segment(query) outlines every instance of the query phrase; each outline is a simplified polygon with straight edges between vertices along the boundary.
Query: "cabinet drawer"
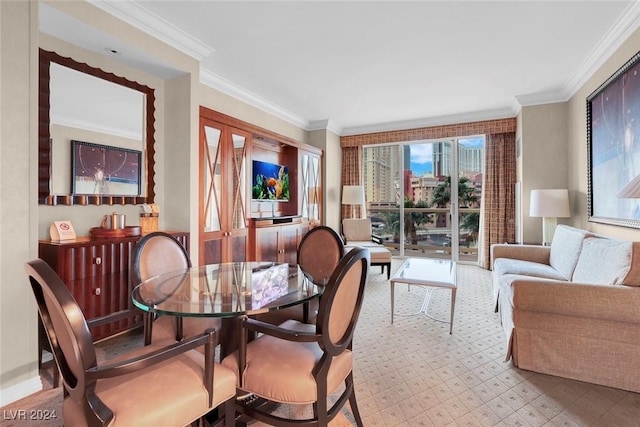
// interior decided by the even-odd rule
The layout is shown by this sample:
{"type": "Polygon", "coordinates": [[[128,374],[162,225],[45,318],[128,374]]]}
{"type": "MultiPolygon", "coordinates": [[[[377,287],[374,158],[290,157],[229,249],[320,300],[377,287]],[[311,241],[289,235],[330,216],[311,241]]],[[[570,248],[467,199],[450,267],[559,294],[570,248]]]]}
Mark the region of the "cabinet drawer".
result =
{"type": "MultiPolygon", "coordinates": [[[[133,307],[130,296],[132,287],[128,278],[128,272],[119,272],[111,274],[107,274],[102,276],[88,277],[67,282],[68,286],[79,305],[86,319],[89,320],[133,307]]],[[[142,313],[134,317],[94,328],[91,331],[95,341],[130,328],[141,322],[142,313]]]]}

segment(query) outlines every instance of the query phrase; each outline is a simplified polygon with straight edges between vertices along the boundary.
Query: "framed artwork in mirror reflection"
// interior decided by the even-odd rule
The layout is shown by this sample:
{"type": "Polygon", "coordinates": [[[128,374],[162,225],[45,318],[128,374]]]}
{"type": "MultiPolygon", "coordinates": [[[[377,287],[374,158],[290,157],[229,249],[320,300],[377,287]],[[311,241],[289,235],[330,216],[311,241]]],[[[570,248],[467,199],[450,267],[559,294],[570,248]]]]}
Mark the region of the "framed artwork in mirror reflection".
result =
{"type": "Polygon", "coordinates": [[[640,228],[640,51],[625,64],[587,98],[588,189],[588,211],[589,221],[635,228],[640,228]]]}
{"type": "Polygon", "coordinates": [[[97,144],[83,141],[71,140],[72,190],[72,195],[100,195],[123,196],[141,196],[141,160],[142,152],[130,149],[97,144]]]}

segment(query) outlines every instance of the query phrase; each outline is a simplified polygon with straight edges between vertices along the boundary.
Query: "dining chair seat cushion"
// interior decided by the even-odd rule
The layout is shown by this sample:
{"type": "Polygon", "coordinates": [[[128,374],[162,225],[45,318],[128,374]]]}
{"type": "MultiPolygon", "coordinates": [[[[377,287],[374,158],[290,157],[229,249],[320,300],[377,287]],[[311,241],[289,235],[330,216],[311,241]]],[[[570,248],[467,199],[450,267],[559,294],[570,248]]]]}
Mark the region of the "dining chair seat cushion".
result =
{"type": "MultiPolygon", "coordinates": [[[[110,408],[118,408],[114,413],[114,417],[109,426],[140,426],[145,425],[157,427],[165,426],[170,427],[180,426],[186,417],[196,421],[210,407],[214,407],[234,396],[236,391],[236,378],[235,373],[219,364],[214,364],[213,406],[209,406],[208,393],[202,382],[204,374],[204,355],[196,350],[192,350],[146,369],[122,376],[97,380],[95,394],[110,408]],[[201,393],[193,394],[195,384],[201,386],[201,393]]],[[[108,364],[145,354],[163,347],[153,344],[142,347],[106,362],[108,364]]],[[[83,410],[82,408],[68,397],[63,404],[63,413],[83,410]]],[[[68,419],[82,419],[82,417],[69,417],[68,419]]]]}
{"type": "MultiPolygon", "coordinates": [[[[243,376],[243,389],[266,399],[282,403],[309,404],[317,401],[317,385],[311,372],[324,353],[316,342],[309,343],[292,342],[267,335],[263,335],[247,345],[247,364],[243,376]]],[[[351,350],[345,350],[342,354],[333,359],[329,371],[327,384],[328,394],[333,393],[339,386],[343,384],[352,369],[352,354],[351,350]]],[[[280,325],[280,327],[301,332],[315,332],[317,326],[292,320],[288,320],[280,325]]],[[[237,351],[225,358],[221,364],[238,372],[237,351]]]]}

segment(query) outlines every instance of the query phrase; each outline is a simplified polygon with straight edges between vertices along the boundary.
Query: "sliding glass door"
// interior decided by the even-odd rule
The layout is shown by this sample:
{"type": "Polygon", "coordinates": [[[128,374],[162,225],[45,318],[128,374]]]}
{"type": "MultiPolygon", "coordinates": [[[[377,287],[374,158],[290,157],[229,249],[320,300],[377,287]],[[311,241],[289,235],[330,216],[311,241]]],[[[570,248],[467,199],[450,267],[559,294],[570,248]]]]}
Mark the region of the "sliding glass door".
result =
{"type": "Polygon", "coordinates": [[[484,162],[484,137],[474,138],[422,141],[412,143],[365,147],[363,153],[363,173],[368,212],[372,220],[373,233],[379,235],[391,249],[401,256],[411,256],[441,258],[472,262],[477,261],[484,162]]]}

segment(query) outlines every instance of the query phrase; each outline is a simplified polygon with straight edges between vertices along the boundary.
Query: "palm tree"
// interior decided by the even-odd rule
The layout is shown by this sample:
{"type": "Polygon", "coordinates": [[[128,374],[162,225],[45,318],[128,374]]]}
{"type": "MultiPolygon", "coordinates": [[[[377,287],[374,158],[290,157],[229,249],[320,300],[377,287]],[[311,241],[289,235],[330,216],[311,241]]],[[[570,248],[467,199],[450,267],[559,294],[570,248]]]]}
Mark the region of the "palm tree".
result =
{"type": "MultiPolygon", "coordinates": [[[[469,207],[478,204],[478,197],[473,187],[469,185],[469,179],[463,176],[459,178],[458,185],[458,196],[461,207],[469,207]]],[[[432,199],[432,204],[440,208],[445,208],[450,204],[451,198],[451,176],[447,176],[444,182],[435,189],[432,199]]],[[[478,235],[479,229],[479,213],[469,213],[464,215],[459,228],[470,230],[471,234],[474,238],[478,235]]]]}
{"type": "MultiPolygon", "coordinates": [[[[417,240],[417,227],[422,224],[432,222],[431,215],[428,213],[416,212],[405,213],[405,221],[404,225],[405,237],[410,239],[414,244],[417,240]]],[[[395,242],[399,242],[400,220],[399,210],[392,212],[385,212],[381,214],[384,222],[385,229],[393,234],[395,242]]],[[[404,203],[404,208],[426,208],[430,207],[427,201],[422,200],[415,202],[408,198],[405,198],[404,203]]]]}
{"type": "MultiPolygon", "coordinates": [[[[475,193],[475,189],[469,185],[469,179],[463,176],[459,178],[458,185],[458,196],[460,203],[463,207],[468,207],[478,202],[478,197],[475,193]]],[[[451,200],[451,176],[447,176],[444,182],[436,187],[432,199],[432,204],[440,208],[444,208],[448,206],[451,200]]]]}

